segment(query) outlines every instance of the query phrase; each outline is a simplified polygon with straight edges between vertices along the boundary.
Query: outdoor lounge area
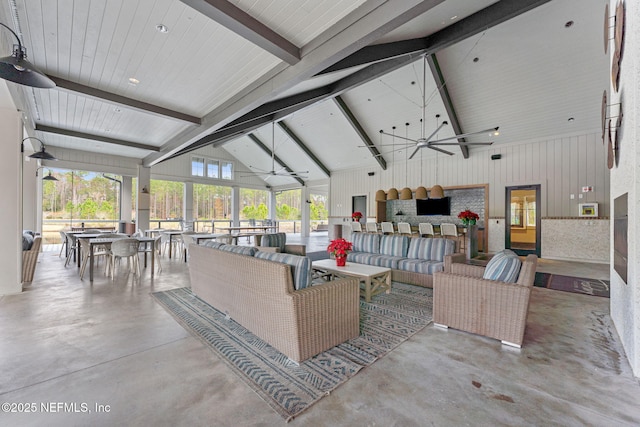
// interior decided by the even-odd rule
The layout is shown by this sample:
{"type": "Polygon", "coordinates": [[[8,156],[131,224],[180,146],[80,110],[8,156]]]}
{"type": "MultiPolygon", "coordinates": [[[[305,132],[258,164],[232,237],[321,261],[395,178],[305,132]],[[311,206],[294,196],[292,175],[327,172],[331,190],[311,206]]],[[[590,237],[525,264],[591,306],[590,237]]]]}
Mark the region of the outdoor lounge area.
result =
{"type": "Polygon", "coordinates": [[[636,98],[640,95],[640,3],[628,0],[328,1],[184,0],[79,2],[17,0],[0,3],[0,173],[5,243],[0,248],[0,362],[1,425],[126,425],[333,426],[512,425],[611,426],[640,425],[640,225],[632,219],[640,209],[640,173],[636,98]]]}
{"type": "MultiPolygon", "coordinates": [[[[72,413],[2,414],[2,418],[21,425],[61,425],[91,421],[106,424],[186,424],[243,425],[284,425],[284,419],[274,411],[223,362],[152,299],[150,293],[188,286],[187,265],[182,260],[162,258],[163,271],[151,279],[147,270],[139,281],[123,273],[114,280],[99,274],[91,287],[79,280],[75,268],[64,268],[55,251],[43,252],[33,283],[20,295],[3,297],[0,320],[12,334],[0,334],[4,360],[21,358],[21,364],[2,363],[4,402],[46,401],[81,402],[110,406],[109,412],[88,414],[72,413]]],[[[616,333],[608,317],[608,299],[535,287],[531,293],[531,306],[522,350],[502,346],[499,341],[452,329],[444,330],[430,325],[317,402],[292,421],[295,425],[323,426],[365,424],[450,425],[476,424],[543,425],[549,424],[576,425],[631,425],[640,422],[636,396],[640,387],[633,376],[616,333]]],[[[608,270],[604,266],[585,263],[542,261],[537,269],[561,274],[605,278],[608,270]]],[[[327,242],[316,238],[302,241],[314,253],[327,242]]]]}

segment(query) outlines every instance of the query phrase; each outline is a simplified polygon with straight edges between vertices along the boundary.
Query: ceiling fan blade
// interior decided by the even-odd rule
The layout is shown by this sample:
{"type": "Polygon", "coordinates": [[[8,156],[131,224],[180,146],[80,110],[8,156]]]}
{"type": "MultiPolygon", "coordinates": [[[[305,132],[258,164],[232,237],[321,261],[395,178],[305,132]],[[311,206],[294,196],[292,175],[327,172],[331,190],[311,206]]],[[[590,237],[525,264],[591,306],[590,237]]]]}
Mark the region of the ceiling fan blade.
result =
{"type": "Polygon", "coordinates": [[[422,147],[416,147],[416,148],[413,152],[409,157],[408,160],[409,158],[409,160],[413,158],[414,156],[422,147]]]}
{"type": "Polygon", "coordinates": [[[460,134],[457,135],[452,137],[443,138],[435,141],[430,141],[431,144],[442,141],[448,141],[448,140],[464,138],[470,136],[477,135],[485,133],[490,133],[497,132],[498,128],[500,127],[497,127],[493,128],[480,131],[468,133],[460,134]]]}
{"type": "Polygon", "coordinates": [[[442,127],[448,124],[448,122],[447,121],[443,121],[432,133],[425,139],[428,141],[435,135],[437,134],[442,127]]]}
{"type": "Polygon", "coordinates": [[[413,139],[406,138],[401,136],[388,133],[384,132],[385,131],[380,131],[380,133],[386,135],[391,136],[393,137],[402,139],[416,143],[417,143],[417,140],[413,139]]]}
{"type": "Polygon", "coordinates": [[[457,145],[463,146],[480,145],[491,145],[494,143],[492,142],[432,142],[428,144],[431,145],[444,146],[448,145],[452,146],[457,145]]]}
{"type": "Polygon", "coordinates": [[[427,145],[427,147],[433,150],[438,151],[442,153],[450,155],[454,155],[455,154],[448,151],[442,149],[429,145],[427,145]]]}

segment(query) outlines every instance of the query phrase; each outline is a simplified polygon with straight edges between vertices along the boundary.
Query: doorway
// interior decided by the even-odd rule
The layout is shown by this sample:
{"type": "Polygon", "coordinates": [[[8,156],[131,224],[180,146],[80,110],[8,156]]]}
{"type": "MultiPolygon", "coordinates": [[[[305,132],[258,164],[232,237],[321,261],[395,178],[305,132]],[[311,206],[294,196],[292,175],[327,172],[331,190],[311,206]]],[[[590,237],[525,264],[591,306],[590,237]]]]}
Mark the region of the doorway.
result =
{"type": "Polygon", "coordinates": [[[505,247],[512,250],[519,255],[536,254],[539,258],[541,255],[541,219],[539,214],[540,210],[540,199],[541,185],[522,186],[506,187],[505,206],[506,219],[505,224],[505,247]]]}
{"type": "Polygon", "coordinates": [[[361,196],[352,196],[352,212],[361,212],[363,216],[362,217],[360,222],[366,222],[367,218],[367,195],[361,196]]]}

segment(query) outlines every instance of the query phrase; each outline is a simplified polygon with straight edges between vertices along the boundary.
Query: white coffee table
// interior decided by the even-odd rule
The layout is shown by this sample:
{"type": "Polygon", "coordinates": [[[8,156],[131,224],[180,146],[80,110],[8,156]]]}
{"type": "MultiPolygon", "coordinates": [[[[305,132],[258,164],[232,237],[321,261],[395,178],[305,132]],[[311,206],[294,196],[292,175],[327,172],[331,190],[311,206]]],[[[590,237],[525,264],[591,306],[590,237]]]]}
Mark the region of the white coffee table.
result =
{"type": "Polygon", "coordinates": [[[313,278],[321,278],[324,280],[331,280],[333,276],[338,277],[356,277],[360,279],[360,295],[364,297],[366,302],[370,302],[372,296],[376,295],[383,292],[390,293],[391,289],[391,269],[387,268],[349,262],[343,267],[337,267],[335,259],[325,259],[312,262],[312,270],[313,278]]]}

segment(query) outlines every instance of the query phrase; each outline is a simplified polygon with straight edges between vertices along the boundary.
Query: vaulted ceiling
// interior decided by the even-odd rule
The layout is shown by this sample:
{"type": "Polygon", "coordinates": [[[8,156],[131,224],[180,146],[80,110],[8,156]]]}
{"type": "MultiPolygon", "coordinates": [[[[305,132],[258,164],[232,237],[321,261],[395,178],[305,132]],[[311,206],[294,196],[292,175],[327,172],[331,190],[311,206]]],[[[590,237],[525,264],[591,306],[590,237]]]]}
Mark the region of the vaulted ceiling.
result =
{"type": "MultiPolygon", "coordinates": [[[[223,147],[249,170],[280,170],[285,164],[293,171],[309,171],[300,182],[327,178],[332,171],[363,166],[382,168],[413,151],[413,147],[399,151],[404,137],[414,139],[431,134],[444,120],[450,123],[437,133],[437,139],[500,126],[499,137],[472,136],[467,141],[492,141],[497,146],[599,129],[601,92],[608,87],[608,59],[603,50],[603,13],[607,0],[473,0],[388,1],[380,0],[111,0],[83,1],[61,0],[0,0],[0,20],[19,33],[30,60],[57,83],[55,89],[39,89],[8,83],[12,97],[27,118],[27,127],[50,147],[132,157],[149,166],[210,144],[223,147]],[[379,133],[381,129],[399,138],[379,133]]],[[[464,159],[485,148],[448,146],[441,147],[464,159]]],[[[13,42],[9,32],[1,32],[0,43],[7,55],[13,42]]],[[[297,183],[293,177],[271,177],[271,185],[297,183]]],[[[421,149],[421,156],[436,155],[435,150],[421,149]]]]}

